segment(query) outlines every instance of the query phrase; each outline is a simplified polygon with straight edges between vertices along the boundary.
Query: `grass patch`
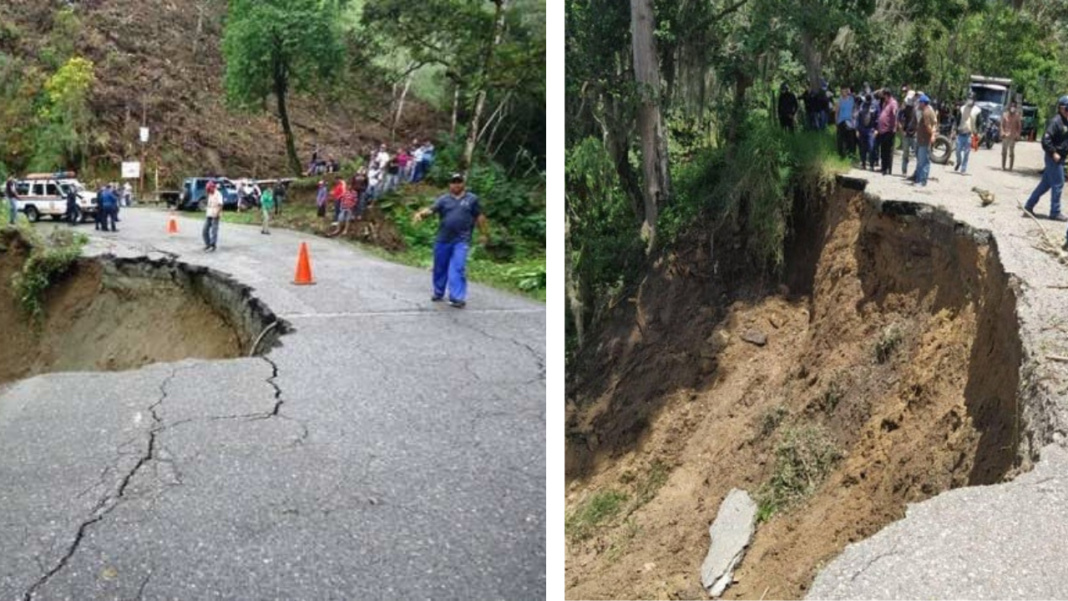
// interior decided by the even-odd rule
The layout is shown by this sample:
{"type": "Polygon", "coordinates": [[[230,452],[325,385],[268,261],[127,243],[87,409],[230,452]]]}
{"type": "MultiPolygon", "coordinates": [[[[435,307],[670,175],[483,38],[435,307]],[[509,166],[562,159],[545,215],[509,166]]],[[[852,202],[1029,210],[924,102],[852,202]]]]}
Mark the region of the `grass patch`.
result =
{"type": "Polygon", "coordinates": [[[815,425],[787,428],[775,450],[775,463],[772,478],[757,491],[758,511],[758,522],[766,521],[776,513],[797,504],[815,491],[841,458],[842,454],[825,428],[815,425]]]}
{"type": "Polygon", "coordinates": [[[842,385],[839,380],[836,378],[831,380],[827,387],[820,396],[818,400],[818,405],[821,410],[828,414],[833,413],[836,408],[844,397],[844,390],[842,385]]]}
{"type": "Polygon", "coordinates": [[[65,274],[80,256],[82,249],[89,240],[85,235],[64,230],[54,230],[47,239],[38,234],[30,225],[20,223],[18,227],[21,235],[31,247],[30,255],[24,263],[20,271],[13,275],[11,281],[12,289],[22,311],[30,317],[34,323],[39,325],[44,317],[43,297],[48,288],[65,274]]]}
{"type": "Polygon", "coordinates": [[[903,333],[900,327],[896,324],[891,324],[884,329],[876,342],[874,351],[876,364],[882,364],[889,360],[902,341],[903,333]]]}
{"type": "Polygon", "coordinates": [[[586,540],[595,533],[597,529],[619,513],[628,498],[626,494],[613,490],[606,490],[594,494],[569,515],[565,518],[565,533],[571,540],[576,541],[586,540]]]}
{"type": "Polygon", "coordinates": [[[626,520],[622,528],[622,532],[615,538],[609,546],[605,554],[605,558],[608,563],[613,563],[619,559],[632,540],[634,540],[641,531],[641,527],[637,525],[636,521],[632,518],[626,520]]]}
{"type": "Polygon", "coordinates": [[[773,433],[787,415],[788,411],[784,405],[777,405],[770,408],[762,414],[759,420],[761,437],[766,437],[773,433]]]}
{"type": "Polygon", "coordinates": [[[666,482],[669,475],[668,466],[659,460],[654,460],[651,464],[646,478],[641,481],[637,488],[634,509],[636,509],[652,500],[656,495],[659,490],[666,482]]]}

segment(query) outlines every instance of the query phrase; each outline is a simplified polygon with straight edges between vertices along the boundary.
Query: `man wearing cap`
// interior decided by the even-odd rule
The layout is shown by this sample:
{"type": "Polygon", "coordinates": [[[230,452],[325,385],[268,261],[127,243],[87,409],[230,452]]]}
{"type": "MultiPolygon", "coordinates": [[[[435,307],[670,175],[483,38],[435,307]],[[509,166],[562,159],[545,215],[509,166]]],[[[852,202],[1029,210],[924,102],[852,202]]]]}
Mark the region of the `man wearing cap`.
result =
{"type": "Polygon", "coordinates": [[[211,252],[216,250],[220,218],[223,207],[223,199],[221,194],[218,190],[215,182],[211,181],[206,185],[207,198],[206,219],[202,234],[205,245],[205,251],[211,252]]]}
{"type": "Polygon", "coordinates": [[[433,285],[432,301],[437,302],[443,300],[448,289],[450,306],[462,309],[466,304],[466,290],[467,286],[465,266],[474,226],[478,226],[481,234],[480,241],[484,245],[488,239],[488,222],[480,210],[478,197],[466,190],[465,181],[463,174],[455,173],[450,178],[449,193],[436,199],[433,205],[415,213],[412,220],[418,223],[434,212],[441,218],[434,250],[433,285]]]}
{"type": "Polygon", "coordinates": [[[1068,220],[1061,212],[1060,201],[1065,181],[1064,166],[1065,158],[1068,153],[1068,95],[1060,97],[1057,107],[1057,114],[1049,120],[1041,144],[1045,154],[1044,159],[1045,167],[1043,171],[1042,179],[1025,204],[1025,211],[1033,215],[1034,208],[1041,196],[1050,190],[1051,200],[1050,219],[1063,222],[1068,220]]]}
{"type": "Polygon", "coordinates": [[[917,98],[918,112],[916,119],[916,147],[917,167],[912,181],[917,185],[926,187],[930,171],[930,149],[937,127],[937,118],[934,111],[930,106],[930,98],[920,91],[917,98]]]}

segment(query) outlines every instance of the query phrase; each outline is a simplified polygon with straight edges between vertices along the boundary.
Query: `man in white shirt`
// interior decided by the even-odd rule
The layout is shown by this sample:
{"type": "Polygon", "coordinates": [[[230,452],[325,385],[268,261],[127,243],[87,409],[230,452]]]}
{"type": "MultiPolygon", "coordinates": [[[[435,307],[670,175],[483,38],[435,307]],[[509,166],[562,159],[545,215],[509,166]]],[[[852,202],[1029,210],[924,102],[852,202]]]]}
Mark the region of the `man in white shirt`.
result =
{"type": "Polygon", "coordinates": [[[202,234],[205,245],[205,251],[212,252],[216,250],[218,234],[219,224],[223,207],[223,198],[221,193],[217,188],[217,184],[213,181],[208,183],[206,187],[207,199],[206,219],[202,234]]]}
{"type": "Polygon", "coordinates": [[[978,121],[981,111],[975,104],[974,93],[969,93],[967,102],[961,107],[957,132],[958,136],[957,141],[955,171],[959,171],[962,175],[966,173],[968,160],[970,153],[973,133],[977,131],[978,121]]]}

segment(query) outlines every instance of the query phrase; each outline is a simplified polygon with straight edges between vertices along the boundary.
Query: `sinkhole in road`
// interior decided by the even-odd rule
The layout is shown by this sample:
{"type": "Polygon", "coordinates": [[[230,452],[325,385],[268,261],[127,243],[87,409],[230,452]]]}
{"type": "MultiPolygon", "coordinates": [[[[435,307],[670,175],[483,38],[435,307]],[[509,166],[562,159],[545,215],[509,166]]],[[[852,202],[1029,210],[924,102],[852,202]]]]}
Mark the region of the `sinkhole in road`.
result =
{"type": "Polygon", "coordinates": [[[569,534],[566,581],[568,598],[707,598],[698,577],[709,543],[708,527],[730,488],[748,489],[762,503],[762,520],[724,598],[803,598],[818,570],[851,543],[865,539],[904,515],[906,506],[953,488],[1001,482],[1027,467],[1041,441],[1030,440],[1022,347],[1016,310],[1019,285],[1003,269],[994,237],[958,222],[946,211],[917,204],[887,201],[841,186],[825,198],[796,200],[781,279],[768,281],[746,261],[744,240],[717,239],[711,251],[707,234],[661,260],[629,303],[622,303],[587,348],[592,350],[568,390],[567,458],[569,534]]]}
{"type": "Polygon", "coordinates": [[[137,368],[151,363],[176,361],[188,358],[218,359],[248,356],[255,344],[255,355],[268,352],[290,328],[262,302],[253,296],[250,288],[217,271],[180,262],[107,257],[78,259],[52,282],[41,297],[42,318],[35,322],[18,302],[11,278],[22,270],[31,253],[31,244],[18,231],[8,228],[0,236],[0,384],[49,372],[116,371],[137,368]]]}

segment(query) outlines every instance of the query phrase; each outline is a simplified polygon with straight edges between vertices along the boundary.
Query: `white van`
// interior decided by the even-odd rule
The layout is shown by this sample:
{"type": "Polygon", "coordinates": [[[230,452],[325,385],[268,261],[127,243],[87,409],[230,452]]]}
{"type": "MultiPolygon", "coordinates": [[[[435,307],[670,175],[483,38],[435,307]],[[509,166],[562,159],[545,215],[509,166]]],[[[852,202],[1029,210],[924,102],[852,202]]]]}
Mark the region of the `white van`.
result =
{"type": "Polygon", "coordinates": [[[66,213],[66,196],[72,186],[78,194],[77,204],[79,213],[78,218],[83,221],[95,216],[97,209],[96,193],[88,191],[84,185],[78,180],[74,172],[59,172],[51,174],[30,174],[15,182],[16,194],[20,197],[16,204],[18,211],[24,213],[31,222],[38,222],[42,216],[50,216],[55,220],[61,219],[66,213]]]}

